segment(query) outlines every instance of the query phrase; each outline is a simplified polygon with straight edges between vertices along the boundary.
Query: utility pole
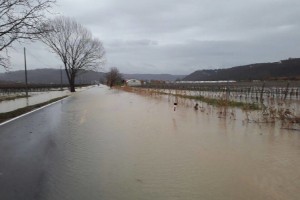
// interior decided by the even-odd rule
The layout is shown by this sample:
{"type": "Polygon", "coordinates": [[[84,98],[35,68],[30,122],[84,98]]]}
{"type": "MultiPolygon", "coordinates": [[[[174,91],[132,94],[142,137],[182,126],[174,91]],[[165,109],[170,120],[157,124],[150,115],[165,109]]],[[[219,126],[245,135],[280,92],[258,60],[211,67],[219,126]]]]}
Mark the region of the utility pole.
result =
{"type": "Polygon", "coordinates": [[[24,57],[25,71],[25,77],[26,91],[26,95],[28,98],[28,87],[27,76],[27,72],[26,57],[26,49],[24,46],[24,57]]]}
{"type": "Polygon", "coordinates": [[[63,91],[63,87],[62,78],[62,66],[60,66],[60,73],[61,87],[61,91],[63,91]]]}

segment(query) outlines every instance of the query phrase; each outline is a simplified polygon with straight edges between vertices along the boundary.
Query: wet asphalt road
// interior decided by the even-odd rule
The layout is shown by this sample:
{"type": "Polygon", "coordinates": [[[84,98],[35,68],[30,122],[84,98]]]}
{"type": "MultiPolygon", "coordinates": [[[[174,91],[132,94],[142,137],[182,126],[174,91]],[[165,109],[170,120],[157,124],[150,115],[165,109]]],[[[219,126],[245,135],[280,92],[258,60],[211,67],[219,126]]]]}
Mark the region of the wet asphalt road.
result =
{"type": "Polygon", "coordinates": [[[55,160],[54,156],[52,153],[55,146],[55,136],[63,132],[64,132],[63,125],[65,121],[62,117],[62,106],[71,102],[72,97],[43,109],[35,112],[11,122],[0,127],[0,200],[29,199],[38,199],[46,176],[49,168],[55,160]]]}
{"type": "MultiPolygon", "coordinates": [[[[49,174],[53,168],[61,158],[62,150],[66,141],[61,140],[63,135],[74,131],[72,124],[80,124],[84,118],[86,110],[85,108],[90,105],[91,101],[97,104],[98,100],[94,98],[88,99],[84,98],[90,91],[83,91],[61,101],[11,122],[0,126],[0,200],[19,200],[44,199],[43,193],[45,187],[44,183],[49,181],[49,174]]],[[[101,97],[104,93],[97,93],[101,97]]]]}

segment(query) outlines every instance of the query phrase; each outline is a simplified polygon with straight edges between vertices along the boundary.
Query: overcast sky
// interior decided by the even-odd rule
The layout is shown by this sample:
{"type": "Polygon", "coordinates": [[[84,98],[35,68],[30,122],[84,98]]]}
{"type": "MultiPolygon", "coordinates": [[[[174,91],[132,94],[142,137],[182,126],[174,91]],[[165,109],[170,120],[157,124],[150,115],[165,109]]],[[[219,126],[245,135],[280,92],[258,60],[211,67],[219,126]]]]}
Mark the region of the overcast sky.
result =
{"type": "MultiPolygon", "coordinates": [[[[122,73],[155,73],[188,74],[199,69],[224,68],[258,62],[272,62],[291,57],[300,57],[300,0],[183,0],[58,0],[57,5],[54,9],[56,13],[74,18],[92,32],[94,36],[102,40],[106,53],[107,62],[104,71],[113,66],[118,67],[122,73]]],[[[28,54],[28,69],[49,67],[58,68],[62,62],[53,54],[49,53],[46,46],[38,43],[33,44],[27,43],[21,46],[16,45],[15,50],[11,50],[11,70],[23,69],[23,46],[26,46],[28,54]]]]}

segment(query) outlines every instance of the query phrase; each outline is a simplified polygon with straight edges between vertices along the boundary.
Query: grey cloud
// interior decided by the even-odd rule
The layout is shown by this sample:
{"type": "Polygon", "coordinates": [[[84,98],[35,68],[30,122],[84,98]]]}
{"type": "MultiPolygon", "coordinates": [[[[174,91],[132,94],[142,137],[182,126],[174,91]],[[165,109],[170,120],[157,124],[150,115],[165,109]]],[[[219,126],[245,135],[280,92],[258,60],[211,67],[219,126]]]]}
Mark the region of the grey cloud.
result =
{"type": "MultiPolygon", "coordinates": [[[[188,74],[197,69],[210,68],[220,68],[257,62],[264,62],[275,61],[289,57],[299,57],[300,45],[299,31],[300,31],[299,13],[300,0],[253,0],[249,1],[233,0],[188,0],[184,1],[174,0],[84,0],[59,0],[58,12],[74,18],[92,31],[94,35],[103,41],[107,54],[108,66],[117,66],[123,72],[188,74]]],[[[37,49],[40,57],[45,59],[50,64],[57,66],[58,60],[48,58],[46,49],[42,51],[37,49]]]]}
{"type": "Polygon", "coordinates": [[[141,39],[137,40],[114,40],[106,43],[107,46],[106,47],[113,49],[118,49],[126,47],[136,47],[140,46],[143,47],[155,45],[158,45],[158,42],[153,40],[145,39],[141,39]]]}

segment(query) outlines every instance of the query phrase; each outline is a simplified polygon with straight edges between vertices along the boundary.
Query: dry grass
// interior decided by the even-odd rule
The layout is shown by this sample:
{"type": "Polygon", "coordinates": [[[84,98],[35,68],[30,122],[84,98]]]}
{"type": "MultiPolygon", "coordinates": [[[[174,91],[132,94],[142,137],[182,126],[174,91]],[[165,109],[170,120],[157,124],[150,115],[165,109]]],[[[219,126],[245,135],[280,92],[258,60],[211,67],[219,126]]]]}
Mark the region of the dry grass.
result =
{"type": "Polygon", "coordinates": [[[206,103],[210,105],[221,107],[236,107],[241,108],[244,110],[258,110],[260,109],[258,105],[253,103],[248,103],[233,101],[228,100],[224,99],[218,99],[201,96],[194,96],[187,93],[187,91],[183,91],[183,93],[177,93],[177,90],[175,94],[173,94],[170,92],[163,92],[159,90],[147,89],[143,89],[125,86],[126,87],[116,87],[116,89],[120,89],[127,92],[132,92],[150,96],[159,95],[170,95],[181,98],[192,99],[201,101],[206,103]]]}

